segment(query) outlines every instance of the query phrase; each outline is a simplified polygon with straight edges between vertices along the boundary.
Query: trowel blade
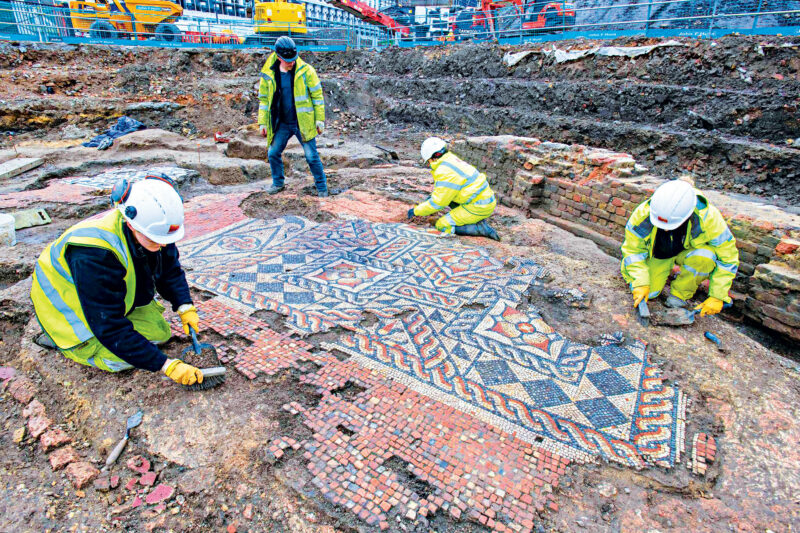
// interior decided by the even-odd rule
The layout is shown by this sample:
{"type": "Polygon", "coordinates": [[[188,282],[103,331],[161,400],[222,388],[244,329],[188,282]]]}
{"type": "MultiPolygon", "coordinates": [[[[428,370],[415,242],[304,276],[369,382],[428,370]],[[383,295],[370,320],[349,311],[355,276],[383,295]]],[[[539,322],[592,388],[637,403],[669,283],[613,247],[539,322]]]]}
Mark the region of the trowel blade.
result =
{"type": "Polygon", "coordinates": [[[141,424],[143,417],[143,413],[140,409],[138,412],[130,416],[127,420],[127,426],[126,430],[129,431],[134,428],[141,424]]]}
{"type": "Polygon", "coordinates": [[[650,323],[650,314],[648,306],[646,301],[642,300],[638,306],[637,311],[638,320],[641,325],[647,327],[650,323]]]}
{"type": "Polygon", "coordinates": [[[696,313],[682,308],[674,308],[663,311],[658,318],[659,325],[676,326],[682,326],[694,324],[696,313]]]}

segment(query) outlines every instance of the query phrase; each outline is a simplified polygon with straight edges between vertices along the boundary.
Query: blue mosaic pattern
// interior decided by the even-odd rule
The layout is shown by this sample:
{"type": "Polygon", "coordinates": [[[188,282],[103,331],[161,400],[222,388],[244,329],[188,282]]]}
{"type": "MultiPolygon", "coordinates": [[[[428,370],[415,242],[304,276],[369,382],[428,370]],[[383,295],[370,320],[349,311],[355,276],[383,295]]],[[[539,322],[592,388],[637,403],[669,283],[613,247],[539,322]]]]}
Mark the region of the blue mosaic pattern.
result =
{"type": "Polygon", "coordinates": [[[679,460],[683,431],[683,401],[680,392],[662,382],[641,344],[589,346],[571,342],[553,330],[535,310],[519,311],[515,306],[525,292],[545,274],[545,269],[530,260],[512,259],[506,263],[490,256],[487,251],[400,224],[374,224],[359,220],[341,220],[320,225],[295,216],[268,221],[246,220],[181,245],[182,260],[189,269],[186,276],[193,285],[220,294],[235,305],[277,311],[287,317],[287,325],[302,335],[341,326],[353,332],[325,346],[350,353],[357,362],[383,372],[422,393],[469,412],[516,435],[568,457],[585,460],[598,456],[637,467],[650,462],[670,466],[679,460]],[[368,327],[359,324],[367,311],[380,319],[368,327]]]}
{"type": "Polygon", "coordinates": [[[85,186],[101,190],[111,189],[120,179],[127,179],[130,183],[144,179],[148,174],[162,174],[167,176],[179,184],[200,174],[196,171],[174,166],[157,166],[145,169],[133,168],[121,168],[107,171],[95,176],[88,176],[69,178],[62,180],[67,183],[85,186]]]}

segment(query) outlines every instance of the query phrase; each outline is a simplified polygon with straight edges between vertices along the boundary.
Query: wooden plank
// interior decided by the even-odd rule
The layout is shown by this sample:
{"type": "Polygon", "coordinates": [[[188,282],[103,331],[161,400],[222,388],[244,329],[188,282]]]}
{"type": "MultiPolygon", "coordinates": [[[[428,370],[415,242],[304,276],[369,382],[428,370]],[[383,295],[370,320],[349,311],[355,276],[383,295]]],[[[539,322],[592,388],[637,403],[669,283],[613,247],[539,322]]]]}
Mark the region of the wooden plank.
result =
{"type": "Polygon", "coordinates": [[[0,180],[14,177],[43,164],[44,160],[40,158],[16,158],[0,164],[0,180]]]}

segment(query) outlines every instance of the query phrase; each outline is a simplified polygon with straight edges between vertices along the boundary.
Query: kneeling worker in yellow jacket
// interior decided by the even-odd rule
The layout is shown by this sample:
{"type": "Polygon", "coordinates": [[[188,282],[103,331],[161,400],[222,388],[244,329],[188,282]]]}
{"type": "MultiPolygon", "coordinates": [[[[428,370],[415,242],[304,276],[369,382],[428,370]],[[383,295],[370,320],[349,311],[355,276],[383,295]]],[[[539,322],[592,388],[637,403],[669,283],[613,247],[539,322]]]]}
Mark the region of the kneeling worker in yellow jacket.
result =
{"type": "Polygon", "coordinates": [[[622,251],[623,257],[621,268],[624,279],[629,283],[633,293],[634,306],[638,306],[641,301],[656,298],[664,287],[674,264],[680,265],[680,272],[671,285],[670,295],[665,302],[668,307],[685,307],[703,280],[710,279],[708,298],[695,308],[701,310],[701,316],[719,313],[725,303],[731,303],[729,291],[738,269],[739,259],[735,239],[719,211],[713,206],[687,182],[676,180],[662,184],[649,199],[636,208],[627,223],[622,251]]]}
{"type": "Polygon", "coordinates": [[[408,218],[430,215],[449,206],[452,210],[437,220],[435,225],[438,230],[450,234],[488,237],[499,241],[498,233],[485,220],[493,213],[497,204],[495,196],[484,173],[480,172],[448,150],[445,141],[436,137],[431,137],[422,142],[421,155],[423,162],[430,165],[434,180],[434,190],[427,200],[408,210],[408,218]]]}
{"type": "Polygon", "coordinates": [[[38,344],[60,350],[64,356],[81,364],[112,372],[135,368],[163,372],[176,382],[186,385],[204,381],[200,370],[177,359],[168,359],[156,345],[171,338],[170,328],[163,316],[164,307],[154,299],[156,291],[169,302],[180,316],[187,334],[190,326],[197,331],[200,319],[193,304],[175,243],[184,236],[184,211],[181,197],[170,180],[162,176],[149,176],[144,180],[130,184],[123,180],[112,190],[112,203],[116,208],[101,216],[78,223],[45,248],[36,264],[31,292],[37,318],[44,331],[36,340],[38,344]]]}

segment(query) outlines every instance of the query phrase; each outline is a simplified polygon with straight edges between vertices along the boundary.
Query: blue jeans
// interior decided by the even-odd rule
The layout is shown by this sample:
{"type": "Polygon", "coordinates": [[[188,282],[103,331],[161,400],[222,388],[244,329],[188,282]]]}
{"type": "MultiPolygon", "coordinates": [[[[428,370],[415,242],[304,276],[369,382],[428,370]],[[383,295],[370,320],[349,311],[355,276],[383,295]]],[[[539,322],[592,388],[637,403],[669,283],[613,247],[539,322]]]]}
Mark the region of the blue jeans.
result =
{"type": "Polygon", "coordinates": [[[317,150],[316,137],[307,142],[303,142],[301,134],[297,125],[286,125],[279,122],[273,141],[268,150],[268,157],[274,186],[281,188],[284,184],[284,167],[282,159],[282,154],[290,138],[294,135],[300,142],[304,151],[305,157],[314,178],[315,185],[318,192],[327,192],[327,183],[322,164],[317,150]]]}

